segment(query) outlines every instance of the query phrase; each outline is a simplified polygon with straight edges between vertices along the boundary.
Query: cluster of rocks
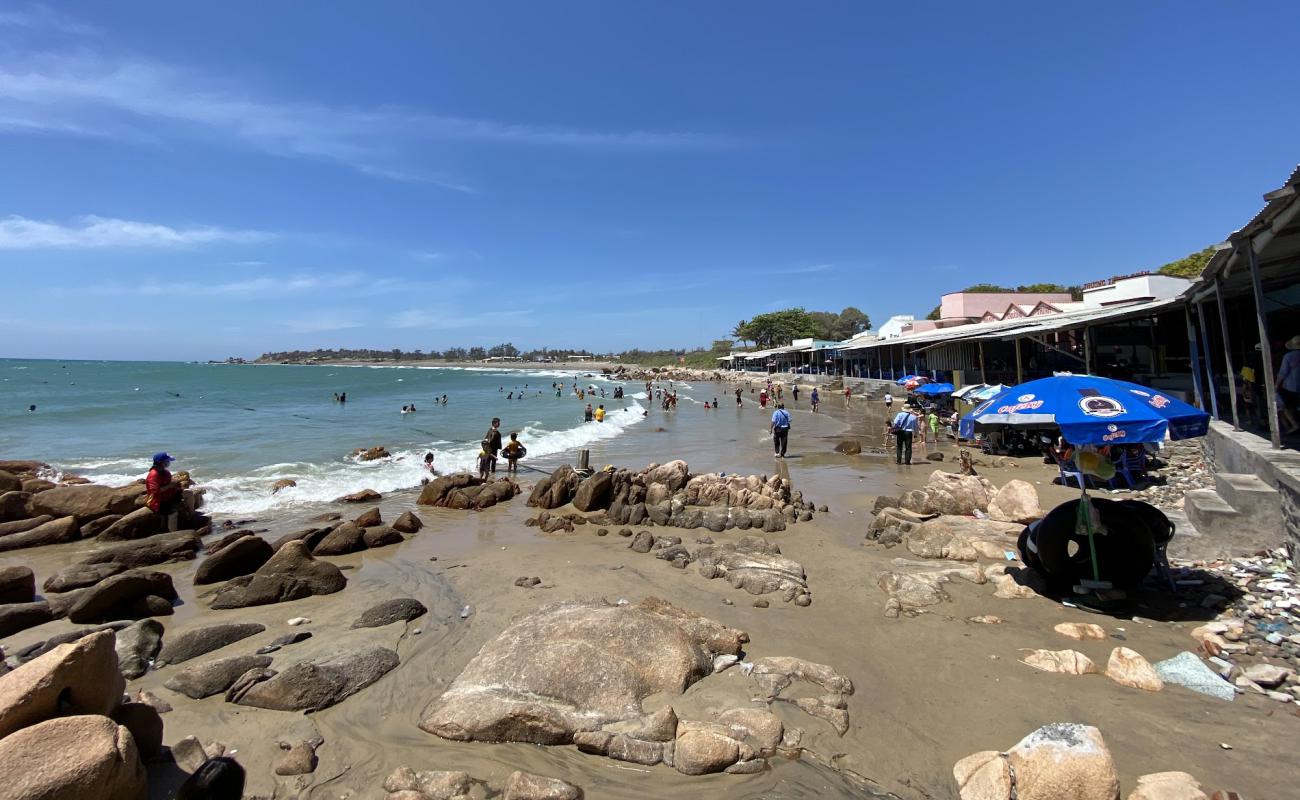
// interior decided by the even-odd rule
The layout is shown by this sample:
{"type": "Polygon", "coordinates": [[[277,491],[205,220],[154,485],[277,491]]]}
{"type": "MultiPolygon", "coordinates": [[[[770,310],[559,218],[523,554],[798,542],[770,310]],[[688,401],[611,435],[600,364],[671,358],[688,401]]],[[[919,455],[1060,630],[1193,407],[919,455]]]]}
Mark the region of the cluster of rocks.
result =
{"type": "MultiPolygon", "coordinates": [[[[694,562],[699,562],[699,574],[708,579],[724,578],[732,586],[754,595],[781,593],[784,601],[805,607],[811,605],[812,599],[803,565],[783,556],[778,545],[760,536],[745,536],[736,542],[716,544],[706,536],[696,541],[700,546],[693,552],[684,545],[680,537],[668,535],[657,536],[646,530],[634,532],[623,528],[618,534],[630,538],[628,548],[639,553],[651,553],[678,569],[684,569],[694,562]]],[[[760,607],[768,606],[765,600],[760,607]]]]}
{"type": "Polygon", "coordinates": [[[1160,457],[1166,463],[1160,472],[1163,480],[1133,492],[1134,496],[1166,511],[1182,509],[1184,502],[1184,496],[1187,491],[1214,486],[1213,476],[1206,461],[1198,440],[1167,441],[1160,457]]]}
{"type": "Polygon", "coordinates": [[[509,500],[521,492],[520,487],[513,479],[506,478],[484,481],[476,475],[463,472],[438,477],[423,486],[417,504],[464,510],[481,510],[509,500]]]}
{"type": "MultiPolygon", "coordinates": [[[[180,788],[177,797],[209,797],[201,788],[207,781],[203,771],[210,771],[208,758],[186,759],[183,752],[164,747],[161,711],[170,709],[165,703],[150,704],[144,694],[136,701],[124,696],[125,678],[119,668],[120,646],[112,630],[101,630],[57,646],[0,677],[0,779],[6,797],[75,798],[79,800],[144,800],[149,794],[146,764],[155,764],[169,772],[179,767],[192,773],[180,788]]],[[[243,770],[233,763],[226,770],[235,793],[220,796],[240,796],[243,785],[243,770]]]]}
{"type": "MultiPolygon", "coordinates": [[[[159,533],[162,529],[160,517],[145,507],[145,488],[142,481],[119,487],[98,486],[70,476],[63,480],[75,482],[57,484],[36,475],[51,474],[49,467],[39,462],[0,461],[0,552],[94,538],[104,542],[135,540],[159,533]],[[11,472],[4,467],[24,467],[27,471],[11,472]]],[[[195,529],[206,529],[211,520],[203,514],[188,514],[187,522],[195,529]]],[[[187,507],[197,507],[202,501],[201,490],[185,489],[187,507]]]]}
{"type": "Polygon", "coordinates": [[[517,621],[481,649],[443,695],[426,708],[419,727],[444,738],[461,741],[524,742],[547,745],[575,744],[580,751],[650,766],[663,763],[689,776],[716,772],[747,773],[763,769],[767,759],[777,754],[798,758],[802,731],[787,728],[768,706],[780,699],[826,721],[841,735],[849,727],[846,698],[854,692],[851,682],[827,666],[790,658],[767,658],[743,665],[757,684],[753,706],[715,710],[704,720],[681,720],[670,704],[648,712],[641,705],[647,698],[680,695],[695,682],[740,663],[748,635],[654,597],[636,604],[569,601],[548,606],[517,621]],[[784,700],[780,695],[797,680],[817,685],[825,694],[784,700]]]}
{"type": "Polygon", "coordinates": [[[645,382],[678,381],[690,382],[707,381],[721,381],[725,379],[724,375],[717,371],[713,371],[673,367],[661,367],[645,368],[621,366],[615,368],[602,368],[602,374],[617,380],[645,382]]]}
{"type": "Polygon", "coordinates": [[[572,512],[565,514],[552,514],[548,511],[543,511],[535,517],[531,517],[525,521],[525,527],[538,527],[543,533],[574,532],[576,526],[586,525],[589,521],[587,517],[580,513],[572,512]]]}
{"type": "Polygon", "coordinates": [[[387,794],[385,800],[469,800],[480,795],[473,793],[477,787],[482,787],[484,794],[504,800],[582,800],[584,793],[581,788],[560,779],[521,771],[512,772],[502,786],[495,787],[485,781],[474,779],[464,771],[430,770],[416,771],[403,765],[392,773],[384,781],[382,787],[387,794]]]}
{"type": "MultiPolygon", "coordinates": [[[[322,525],[287,534],[269,545],[270,551],[278,552],[286,544],[292,541],[300,541],[313,556],[327,556],[340,555],[397,544],[405,540],[403,535],[418,532],[423,526],[422,520],[411,512],[404,512],[390,525],[385,525],[379,509],[373,507],[350,521],[342,520],[341,515],[330,513],[316,519],[322,525]]],[[[237,541],[239,532],[228,535],[224,540],[237,541]]]]}
{"type": "Polygon", "coordinates": [[[1181,588],[1200,594],[1202,607],[1223,609],[1215,619],[1191,631],[1218,674],[1234,683],[1241,690],[1266,694],[1282,702],[1300,701],[1300,590],[1297,586],[1292,562],[1285,549],[1280,547],[1255,556],[1221,561],[1195,563],[1197,577],[1185,582],[1197,584],[1181,588]]]}
{"type": "Polygon", "coordinates": [[[660,465],[652,465],[640,471],[610,468],[583,478],[566,464],[535,485],[527,501],[529,506],[550,510],[569,504],[582,513],[599,512],[588,520],[600,524],[631,525],[657,525],[691,529],[705,528],[717,532],[734,528],[744,530],[755,528],[768,532],[784,531],[788,524],[812,520],[816,508],[797,491],[792,491],[789,480],[778,476],[729,476],[712,473],[691,476],[686,462],[679,460],[660,465]]]}
{"type": "MultiPolygon", "coordinates": [[[[1150,691],[1161,691],[1164,687],[1164,682],[1159,675],[1157,669],[1139,653],[1129,648],[1121,646],[1113,648],[1103,672],[1086,654],[1070,649],[1054,651],[1047,649],[1026,650],[1022,663],[1044,672],[1075,675],[1102,674],[1119,685],[1150,691]]],[[[1076,627],[1075,630],[1083,630],[1071,638],[1106,638],[1105,634],[1096,624],[1076,627]],[[1095,634],[1100,630],[1100,637],[1095,634]]]]}
{"type": "Polygon", "coordinates": [[[873,508],[874,517],[866,535],[866,543],[891,547],[904,546],[914,557],[935,561],[921,561],[899,558],[878,575],[878,586],[887,594],[885,616],[916,613],[922,608],[950,600],[944,586],[953,580],[995,585],[995,596],[1008,599],[1029,598],[1044,591],[1043,577],[1020,564],[1017,540],[1026,523],[1042,516],[1036,490],[1027,481],[1013,480],[999,489],[984,478],[935,470],[923,489],[911,490],[898,497],[879,496],[873,508]]]}
{"type": "MultiPolygon", "coordinates": [[[[963,758],[952,768],[960,800],[1047,800],[1051,798],[1071,798],[1075,800],[1119,800],[1121,788],[1118,773],[1112,756],[1097,728],[1076,723],[1052,723],[1039,728],[1005,751],[982,751],[963,758]]],[[[1184,772],[1162,772],[1140,776],[1127,800],[1210,800],[1194,777],[1184,772]]],[[[1226,798],[1235,794],[1215,792],[1215,798],[1226,798]]]]}
{"type": "Polygon", "coordinates": [[[361,447],[357,448],[350,453],[351,457],[362,462],[391,458],[391,455],[382,444],[367,448],[361,447]]]}

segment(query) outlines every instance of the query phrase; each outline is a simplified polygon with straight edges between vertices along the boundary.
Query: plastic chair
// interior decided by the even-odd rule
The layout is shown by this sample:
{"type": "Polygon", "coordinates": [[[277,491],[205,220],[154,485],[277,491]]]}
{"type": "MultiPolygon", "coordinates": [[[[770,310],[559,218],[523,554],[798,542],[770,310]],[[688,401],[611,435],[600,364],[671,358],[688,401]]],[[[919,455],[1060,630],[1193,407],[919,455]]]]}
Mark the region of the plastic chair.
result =
{"type": "Polygon", "coordinates": [[[1117,480],[1122,477],[1130,490],[1138,483],[1146,479],[1146,455],[1144,451],[1136,452],[1129,450],[1123,454],[1121,459],[1115,463],[1116,476],[1110,480],[1109,485],[1113,488],[1117,480]]]}
{"type": "Polygon", "coordinates": [[[1086,489],[1086,478],[1083,474],[1072,461],[1064,460],[1058,460],[1057,464],[1060,476],[1061,484],[1068,487],[1070,478],[1074,479],[1078,487],[1082,490],[1086,489]]]}

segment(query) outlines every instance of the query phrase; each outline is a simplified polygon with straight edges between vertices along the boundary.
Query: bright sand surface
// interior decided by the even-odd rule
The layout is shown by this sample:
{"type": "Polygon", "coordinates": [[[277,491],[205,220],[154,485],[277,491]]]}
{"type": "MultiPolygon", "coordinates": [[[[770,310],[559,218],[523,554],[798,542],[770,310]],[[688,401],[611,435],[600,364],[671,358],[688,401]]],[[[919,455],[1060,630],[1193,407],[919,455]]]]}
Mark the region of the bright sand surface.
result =
{"type": "MultiPolygon", "coordinates": [[[[796,409],[788,461],[774,461],[762,432],[767,416],[752,405],[737,413],[725,386],[717,385],[721,405],[715,426],[692,424],[688,436],[675,433],[685,415],[715,414],[692,407],[652,416],[620,437],[619,465],[635,469],[680,457],[696,472],[781,473],[826,513],[767,537],[805,568],[814,603],[803,609],[770,594],[771,608],[755,608],[744,591],[630,550],[616,531],[598,538],[595,525],[578,526],[574,533],[544,534],[522,523],[536,512],[523,502],[540,473],[523,472],[524,496],[480,513],[416,507],[414,490],[387,494],[379,506],[386,520],[413,508],[427,525],[400,545],[329,559],[345,569],[349,586],[335,595],[232,611],[209,611],[204,600],[214,587],[193,587],[194,561],[159,567],[173,575],[182,603],[163,621],[169,632],[209,622],[257,621],[268,630],[212,655],[244,653],[292,630],[285,621],[308,616],[314,638],[276,653],[274,668],[364,643],[396,648],[402,664],[378,682],[335,707],[308,716],[226,704],[220,695],[194,702],[161,686],[179,667],[169,665],[128,684],[156,692],[176,708],[163,716],[167,744],[190,734],[227,744],[249,771],[248,795],[263,797],[364,798],[383,796],[379,785],[394,768],[459,769],[498,784],[515,768],[560,777],[585,788],[587,798],[861,797],[873,790],[908,798],[955,798],[952,765],[970,752],[1007,749],[1043,723],[1078,722],[1097,726],[1111,748],[1126,796],[1141,774],[1170,770],[1190,771],[1207,789],[1230,788],[1248,799],[1294,797],[1299,723],[1293,707],[1250,694],[1226,704],[1171,685],[1157,694],[1126,688],[1099,676],[1071,677],[1040,672],[1018,662],[1022,648],[1078,649],[1102,665],[1117,640],[1075,642],[1052,632],[1059,621],[1095,621],[1153,662],[1193,648],[1194,609],[1151,609],[1152,618],[1120,619],[1086,614],[1040,597],[1015,600],[994,599],[992,585],[947,584],[952,600],[911,618],[886,619],[876,575],[906,550],[862,545],[874,497],[923,484],[934,467],[951,469],[957,449],[945,443],[946,463],[929,465],[918,445],[916,467],[897,467],[879,456],[843,456],[832,450],[848,431],[859,433],[867,444],[883,444],[882,410],[858,400],[846,415],[842,399],[827,391],[823,415],[796,409]],[[775,703],[772,710],[804,732],[805,757],[754,775],[688,777],[664,766],[649,768],[579,753],[574,747],[448,742],[415,727],[422,711],[512,618],[561,599],[638,599],[655,595],[749,633],[748,658],[785,654],[828,665],[851,678],[858,690],[849,700],[850,728],[844,736],[789,704],[775,703]],[[325,738],[314,775],[278,779],[270,769],[280,742],[316,736],[325,738]],[[376,629],[348,630],[362,609],[394,597],[415,597],[431,609],[425,617],[376,629]],[[512,583],[521,575],[541,577],[544,586],[525,590],[512,583]],[[972,624],[969,616],[997,614],[1003,625],[972,624]],[[1182,613],[1184,621],[1155,621],[1182,613]]],[[[684,718],[707,709],[747,705],[752,689],[740,670],[732,669],[695,683],[682,697],[648,699],[647,711],[670,702],[684,718]]],[[[1036,483],[1045,508],[1075,495],[1049,483],[1054,472],[1034,459],[1018,459],[1012,466],[979,470],[997,485],[1018,477],[1036,483]]],[[[39,585],[52,571],[78,560],[94,543],[75,543],[6,554],[0,563],[33,566],[39,585]]],[[[301,528],[304,517],[334,509],[350,517],[363,509],[325,504],[238,518],[270,538],[301,528]]],[[[74,627],[62,620],[11,636],[5,645],[14,649],[74,627]]],[[[680,534],[689,547],[704,531],[655,530],[680,534]]],[[[734,541],[747,532],[708,533],[716,541],[734,541]]]]}

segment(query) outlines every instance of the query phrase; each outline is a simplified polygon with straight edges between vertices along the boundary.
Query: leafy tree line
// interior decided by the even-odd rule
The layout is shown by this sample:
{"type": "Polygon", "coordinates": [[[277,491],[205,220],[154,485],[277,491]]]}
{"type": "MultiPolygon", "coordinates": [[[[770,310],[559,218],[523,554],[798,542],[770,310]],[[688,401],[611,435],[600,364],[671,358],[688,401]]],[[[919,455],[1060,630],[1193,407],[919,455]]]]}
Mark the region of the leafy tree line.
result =
{"type": "Polygon", "coordinates": [[[271,352],[265,353],[259,357],[259,361],[361,360],[370,361],[392,360],[397,361],[441,360],[452,361],[477,361],[492,357],[518,357],[529,360],[563,357],[569,355],[592,355],[589,351],[572,349],[554,350],[545,347],[528,351],[521,351],[511,343],[503,343],[488,348],[480,347],[451,347],[443,351],[419,349],[408,351],[397,348],[386,350],[355,348],[341,348],[271,352]]]}
{"type": "Polygon", "coordinates": [[[845,340],[870,328],[870,321],[867,315],[855,307],[849,306],[838,313],[822,311],[807,311],[801,307],[792,308],[758,315],[749,320],[742,320],[731,330],[731,335],[742,343],[751,342],[759,349],[785,345],[795,338],[813,338],[835,341],[845,340]]]}
{"type": "Polygon", "coordinates": [[[1158,274],[1195,279],[1200,277],[1205,267],[1213,256],[1215,251],[1213,245],[1202,250],[1161,266],[1158,270],[1158,274]]]}

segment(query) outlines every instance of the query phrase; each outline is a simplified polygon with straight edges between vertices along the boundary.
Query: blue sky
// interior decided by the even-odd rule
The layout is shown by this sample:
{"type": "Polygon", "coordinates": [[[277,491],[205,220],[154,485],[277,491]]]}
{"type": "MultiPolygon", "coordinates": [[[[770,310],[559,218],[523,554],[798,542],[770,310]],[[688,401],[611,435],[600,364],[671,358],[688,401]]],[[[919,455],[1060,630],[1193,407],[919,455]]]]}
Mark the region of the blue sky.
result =
{"type": "Polygon", "coordinates": [[[342,346],[415,349],[497,344],[608,349],[704,345],[750,315],[790,305],[832,310],[855,304],[879,323],[894,313],[925,314],[943,293],[977,282],[1080,282],[1158,265],[1210,244],[1248,220],[1295,165],[1300,105],[1283,77],[1300,11],[1291,3],[1151,2],[1095,3],[544,3],[92,3],[35,5],[0,2],[0,357],[205,358],[280,349],[342,346]]]}

